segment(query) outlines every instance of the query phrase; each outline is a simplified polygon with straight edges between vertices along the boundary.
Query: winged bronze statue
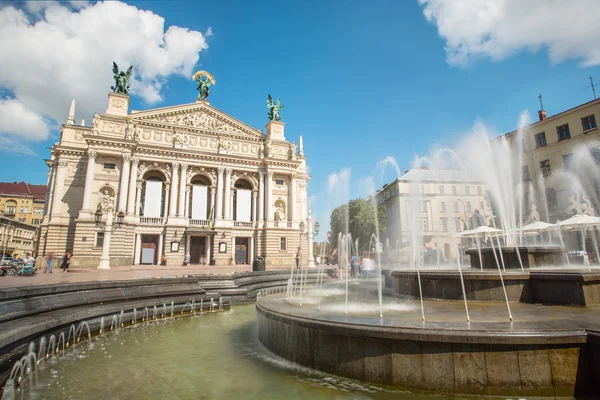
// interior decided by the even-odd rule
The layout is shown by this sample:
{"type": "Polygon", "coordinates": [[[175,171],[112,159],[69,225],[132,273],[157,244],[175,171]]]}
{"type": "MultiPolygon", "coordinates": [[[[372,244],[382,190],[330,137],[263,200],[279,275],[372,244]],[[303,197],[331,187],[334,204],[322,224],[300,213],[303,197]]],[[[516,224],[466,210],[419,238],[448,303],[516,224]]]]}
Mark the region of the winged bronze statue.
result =
{"type": "Polygon", "coordinates": [[[273,97],[269,94],[268,93],[267,106],[268,110],[269,108],[268,116],[269,120],[274,121],[279,121],[281,120],[280,111],[285,106],[280,103],[280,99],[278,98],[276,102],[273,102],[273,97]]]}
{"type": "Polygon", "coordinates": [[[123,95],[128,95],[129,89],[129,82],[132,76],[133,66],[128,67],[127,72],[119,71],[117,64],[113,61],[113,71],[114,75],[113,78],[115,81],[115,86],[111,86],[111,90],[116,93],[125,94],[123,95]]]}

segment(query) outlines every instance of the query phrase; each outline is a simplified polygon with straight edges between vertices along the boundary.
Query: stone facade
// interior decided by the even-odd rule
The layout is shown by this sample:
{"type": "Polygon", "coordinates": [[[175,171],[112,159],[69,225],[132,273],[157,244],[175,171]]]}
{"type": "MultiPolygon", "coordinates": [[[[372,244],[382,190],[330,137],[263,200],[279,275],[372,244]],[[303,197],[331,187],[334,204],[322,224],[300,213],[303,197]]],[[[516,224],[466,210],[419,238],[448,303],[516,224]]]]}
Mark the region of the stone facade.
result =
{"type": "MultiPolygon", "coordinates": [[[[292,266],[294,252],[300,240],[299,223],[307,220],[307,184],[309,177],[303,152],[284,138],[284,122],[270,121],[266,127],[266,134],[235,119],[215,108],[206,101],[143,111],[129,111],[129,96],[110,92],[108,110],[103,114],[94,116],[91,127],[73,125],[71,117],[61,130],[61,140],[51,148],[49,186],[50,190],[40,238],[40,253],[73,251],[71,266],[88,267],[160,263],[163,257],[167,265],[202,264],[229,265],[235,263],[251,263],[256,256],[265,257],[267,265],[292,266]],[[95,221],[97,210],[101,211],[100,224],[95,221]],[[110,207],[101,207],[106,198],[110,207]],[[123,221],[119,224],[119,213],[123,221]]],[[[308,252],[305,240],[302,253],[306,256],[308,252]]]]}

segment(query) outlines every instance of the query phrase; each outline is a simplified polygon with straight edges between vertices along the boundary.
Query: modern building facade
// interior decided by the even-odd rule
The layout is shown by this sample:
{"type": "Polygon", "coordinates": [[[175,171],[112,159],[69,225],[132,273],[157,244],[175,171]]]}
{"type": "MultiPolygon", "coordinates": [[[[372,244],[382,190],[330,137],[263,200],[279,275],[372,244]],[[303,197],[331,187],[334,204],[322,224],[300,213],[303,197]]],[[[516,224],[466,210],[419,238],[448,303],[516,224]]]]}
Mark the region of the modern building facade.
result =
{"type": "Polygon", "coordinates": [[[46,185],[34,185],[24,182],[0,182],[0,212],[3,216],[13,219],[18,222],[38,226],[41,224],[44,213],[44,207],[47,189],[46,185]]]}
{"type": "Polygon", "coordinates": [[[549,117],[544,110],[538,111],[539,121],[495,139],[506,140],[520,157],[524,187],[523,203],[526,215],[532,211],[539,212],[541,220],[552,223],[562,220],[576,214],[598,215],[600,208],[600,140],[596,120],[600,115],[600,98],[549,117]]]}
{"type": "Polygon", "coordinates": [[[440,250],[444,261],[454,261],[459,245],[466,240],[455,237],[457,233],[490,223],[491,213],[486,197],[486,187],[463,171],[446,170],[413,169],[408,171],[398,179],[385,185],[370,198],[383,207],[387,218],[386,229],[381,235],[384,252],[389,251],[397,261],[405,261],[406,255],[402,256],[402,248],[408,248],[411,242],[411,232],[418,232],[422,243],[430,250],[440,250]],[[411,228],[416,224],[416,229],[411,228]]]}
{"type": "Polygon", "coordinates": [[[38,227],[33,225],[22,222],[9,217],[0,216],[0,251],[1,257],[23,258],[27,253],[34,255],[37,247],[37,239],[38,227]]]}
{"type": "Polygon", "coordinates": [[[92,127],[74,125],[74,102],[66,124],[61,127],[61,140],[53,146],[47,163],[50,169],[48,185],[50,192],[41,229],[40,254],[72,252],[72,266],[106,268],[110,265],[157,264],[164,260],[167,266],[187,264],[212,264],[216,265],[249,264],[256,256],[264,257],[267,265],[292,266],[294,253],[301,241],[304,257],[308,256],[307,239],[301,240],[300,223],[308,220],[307,193],[308,174],[302,146],[286,140],[283,122],[271,120],[266,126],[266,134],[220,111],[204,99],[193,103],[141,111],[129,111],[130,98],[124,94],[109,93],[106,113],[94,115],[92,127]]]}

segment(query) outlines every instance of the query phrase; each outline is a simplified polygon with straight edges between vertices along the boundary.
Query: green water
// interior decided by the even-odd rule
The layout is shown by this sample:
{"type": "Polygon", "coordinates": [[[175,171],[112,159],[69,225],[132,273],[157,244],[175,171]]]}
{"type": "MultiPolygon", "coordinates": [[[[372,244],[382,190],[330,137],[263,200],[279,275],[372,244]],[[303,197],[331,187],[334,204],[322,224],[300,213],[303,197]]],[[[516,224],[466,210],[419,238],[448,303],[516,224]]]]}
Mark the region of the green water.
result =
{"type": "Polygon", "coordinates": [[[27,389],[16,398],[56,399],[261,399],[392,399],[413,400],[429,398],[450,399],[446,396],[418,394],[378,387],[313,371],[293,364],[273,355],[262,347],[257,339],[256,316],[254,305],[233,306],[231,311],[193,317],[172,319],[107,333],[77,347],[66,354],[40,365],[38,382],[34,390],[27,389]]]}

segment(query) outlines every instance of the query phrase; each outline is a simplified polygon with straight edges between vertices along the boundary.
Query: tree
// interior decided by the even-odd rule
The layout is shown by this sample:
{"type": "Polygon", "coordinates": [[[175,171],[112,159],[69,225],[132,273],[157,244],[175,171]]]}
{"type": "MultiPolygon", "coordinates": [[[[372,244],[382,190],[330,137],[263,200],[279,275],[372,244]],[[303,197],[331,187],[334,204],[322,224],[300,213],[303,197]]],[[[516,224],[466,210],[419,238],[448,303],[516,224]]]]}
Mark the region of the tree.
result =
{"type": "Polygon", "coordinates": [[[330,221],[331,229],[330,241],[333,248],[338,248],[338,239],[339,233],[350,233],[353,241],[359,240],[359,251],[367,250],[371,239],[372,234],[377,232],[377,226],[380,234],[386,230],[386,217],[381,206],[376,208],[373,204],[366,200],[360,199],[351,200],[348,204],[342,205],[333,210],[330,221]]]}

